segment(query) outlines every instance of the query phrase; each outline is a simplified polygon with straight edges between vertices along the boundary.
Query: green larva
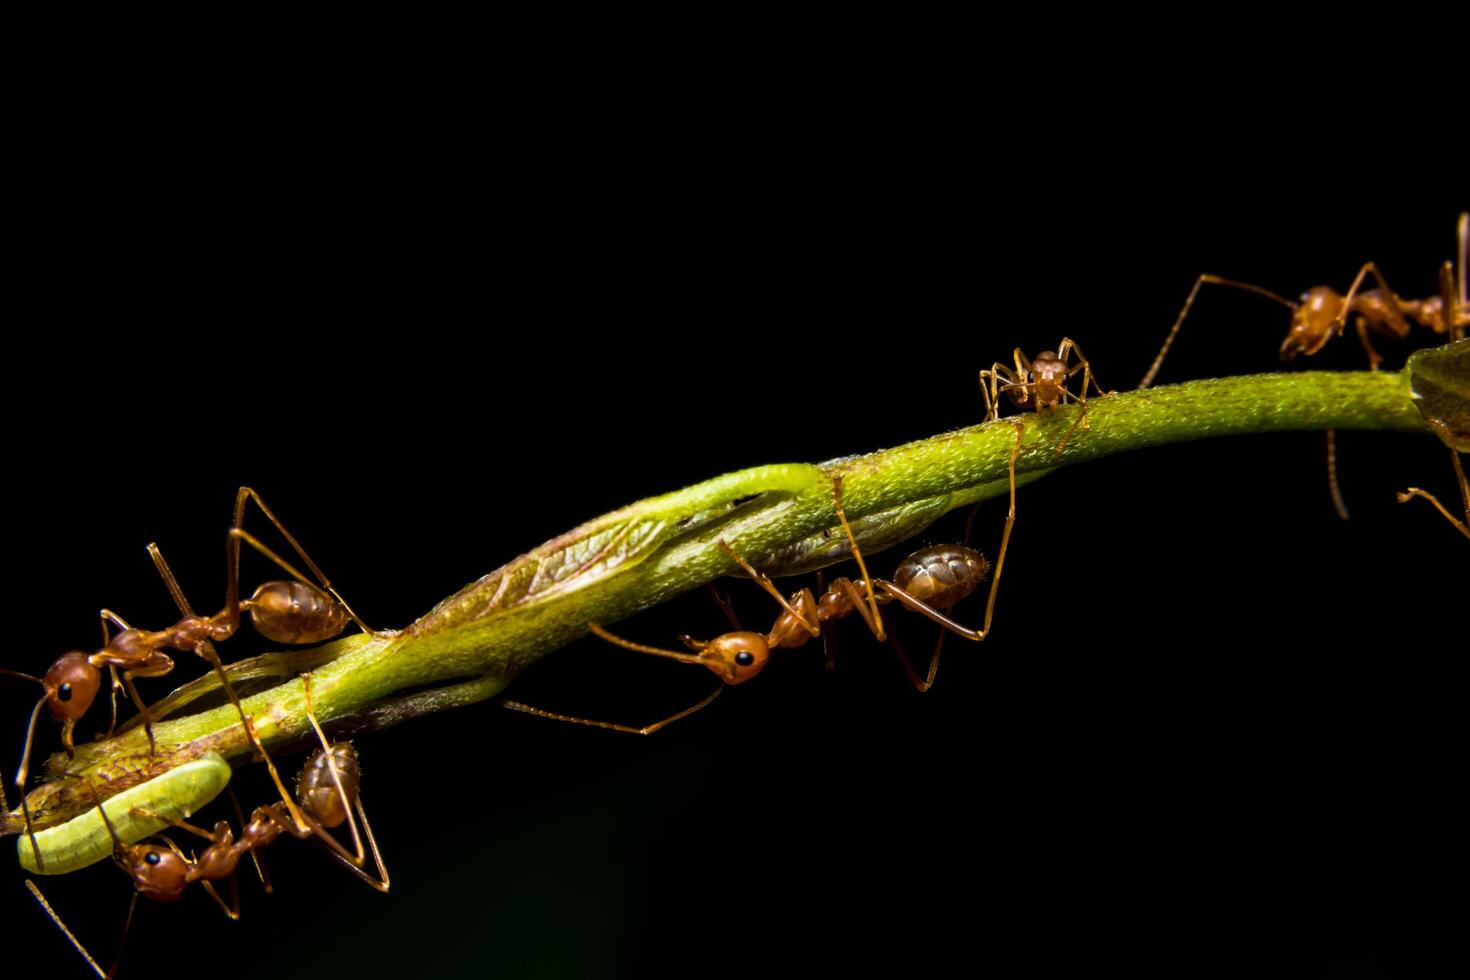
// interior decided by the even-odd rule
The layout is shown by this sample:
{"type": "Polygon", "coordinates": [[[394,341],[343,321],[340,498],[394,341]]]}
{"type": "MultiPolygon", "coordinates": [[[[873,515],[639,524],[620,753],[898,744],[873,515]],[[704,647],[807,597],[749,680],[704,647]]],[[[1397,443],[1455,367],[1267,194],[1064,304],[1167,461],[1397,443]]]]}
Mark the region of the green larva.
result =
{"type": "MultiPolygon", "coordinates": [[[[144,808],[179,819],[186,819],[215,798],[228,783],[232,769],[219,754],[208,753],[148,781],[118,793],[102,804],[115,831],[124,842],[136,842],[168,826],[163,820],[132,816],[133,808],[144,808]]],[[[69,873],[106,859],[113,853],[113,841],[97,808],[93,807],[72,820],[36,833],[36,845],[44,859],[45,870],[39,871],[29,837],[22,833],[18,838],[17,847],[20,865],[31,873],[53,875],[69,873]]]]}

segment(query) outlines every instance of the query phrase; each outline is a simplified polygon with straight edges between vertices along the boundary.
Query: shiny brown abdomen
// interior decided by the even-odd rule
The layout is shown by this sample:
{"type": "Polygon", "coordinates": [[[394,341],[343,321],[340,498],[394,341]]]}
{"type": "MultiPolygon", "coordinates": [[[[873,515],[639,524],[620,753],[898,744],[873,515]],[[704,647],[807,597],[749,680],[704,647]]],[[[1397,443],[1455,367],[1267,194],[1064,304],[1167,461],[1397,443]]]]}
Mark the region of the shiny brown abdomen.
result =
{"type": "MultiPolygon", "coordinates": [[[[309,759],[297,780],[296,795],[301,807],[325,827],[334,829],[347,821],[348,813],[333,778],[326,751],[318,751],[309,759]]],[[[351,743],[336,743],[331,746],[332,758],[348,801],[355,802],[359,792],[361,774],[359,760],[351,743]]]]}
{"type": "Polygon", "coordinates": [[[902,562],[893,576],[894,583],[914,597],[937,609],[947,609],[968,596],[988,577],[989,563],[983,554],[973,549],[954,545],[936,545],[915,552],[902,562]]]}
{"type": "Polygon", "coordinates": [[[278,642],[297,644],[318,643],[338,635],[346,626],[348,619],[345,609],[330,595],[310,585],[296,581],[274,581],[263,584],[249,600],[249,612],[255,628],[265,636],[278,642]]]}

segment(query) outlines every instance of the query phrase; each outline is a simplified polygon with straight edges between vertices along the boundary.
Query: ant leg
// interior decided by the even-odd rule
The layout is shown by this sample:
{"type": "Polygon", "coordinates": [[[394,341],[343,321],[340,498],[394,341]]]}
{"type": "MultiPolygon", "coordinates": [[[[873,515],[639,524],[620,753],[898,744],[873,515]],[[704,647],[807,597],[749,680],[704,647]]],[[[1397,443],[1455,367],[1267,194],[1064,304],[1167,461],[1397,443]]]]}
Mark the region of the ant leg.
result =
{"type": "MultiPolygon", "coordinates": [[[[1369,360],[1369,369],[1376,372],[1384,359],[1376,350],[1371,342],[1369,330],[1370,325],[1396,339],[1402,339],[1410,333],[1410,327],[1394,294],[1373,262],[1368,262],[1360,269],[1344,298],[1340,313],[1328,327],[1331,332],[1341,334],[1352,303],[1366,276],[1371,273],[1380,289],[1387,312],[1387,319],[1370,319],[1359,314],[1355,323],[1356,331],[1369,360]]],[[[1328,450],[1329,486],[1334,506],[1339,518],[1345,521],[1350,517],[1338,483],[1336,468],[1335,431],[1328,430],[1328,450]]]]}
{"type": "MultiPolygon", "coordinates": [[[[706,584],[707,593],[712,601],[718,606],[735,632],[741,632],[745,631],[727,595],[722,595],[712,582],[706,584]]],[[[708,645],[707,641],[700,640],[690,634],[680,634],[678,638],[683,645],[696,653],[704,650],[708,645]]]]}
{"type": "Polygon", "coordinates": [[[227,905],[209,880],[201,880],[201,885],[229,919],[233,921],[240,921],[240,900],[238,878],[235,873],[231,873],[229,877],[231,894],[231,903],[227,905]]]}
{"type": "MultiPolygon", "coordinates": [[[[273,894],[273,887],[264,863],[257,849],[252,847],[249,852],[265,893],[273,894]]],[[[238,826],[242,828],[242,835],[248,824],[243,809],[233,787],[227,784],[226,789],[229,794],[232,805],[236,813],[238,826]]]]}
{"type": "Polygon", "coordinates": [[[1457,291],[1463,289],[1463,281],[1457,286],[1455,272],[1447,260],[1440,268],[1440,287],[1444,328],[1451,340],[1459,340],[1464,338],[1465,328],[1470,322],[1470,306],[1457,291]]]}
{"type": "MultiPolygon", "coordinates": [[[[876,620],[867,607],[867,598],[862,590],[849,580],[845,579],[839,579],[833,583],[833,588],[840,591],[846,597],[865,624],[880,642],[889,639],[889,634],[884,628],[881,620],[876,620]]],[[[880,585],[884,584],[886,580],[878,579],[880,585]]]]}
{"type": "MultiPolygon", "coordinates": [[[[268,507],[258,493],[248,486],[242,486],[237,494],[232,531],[240,531],[243,527],[244,509],[247,501],[253,500],[262,513],[267,517],[317,579],[320,586],[342,605],[348,615],[365,633],[376,634],[374,630],[362,621],[332,585],[330,581],[297,541],[268,507]]],[[[230,547],[231,567],[234,581],[238,581],[239,555],[238,539],[232,533],[230,547]]],[[[289,569],[288,565],[276,558],[277,563],[289,569]]],[[[272,553],[260,546],[268,556],[275,557],[272,553]]],[[[292,570],[303,582],[307,580],[292,570]]]]}
{"type": "Polygon", "coordinates": [[[1089,382],[1100,397],[1108,394],[1101,387],[1091,370],[1090,363],[1076,343],[1069,338],[1064,337],[1059,345],[1058,356],[1065,364],[1068,352],[1075,352],[1079,363],[1068,370],[1068,377],[1072,376],[1080,369],[1083,373],[1083,382],[1079,401],[1085,406],[1089,382]]]}
{"type": "MultiPolygon", "coordinates": [[[[822,635],[824,659],[824,669],[829,673],[835,671],[835,632],[831,630],[825,630],[822,635]]],[[[825,595],[827,590],[824,573],[820,570],[816,571],[818,595],[825,595]]]]}
{"type": "Polygon", "coordinates": [[[1369,361],[1369,371],[1377,371],[1384,360],[1383,356],[1377,352],[1372,343],[1369,335],[1368,322],[1365,317],[1359,316],[1355,322],[1355,328],[1360,340],[1361,345],[1367,354],[1369,361]]]}
{"type": "Polygon", "coordinates": [[[1446,329],[1453,340],[1464,339],[1466,326],[1470,326],[1470,281],[1470,212],[1464,212],[1459,217],[1457,224],[1458,255],[1455,269],[1451,269],[1449,261],[1442,266],[1440,276],[1446,329]]]}
{"type": "Polygon", "coordinates": [[[907,652],[895,633],[889,636],[889,640],[899,659],[901,665],[910,682],[919,693],[926,693],[932,686],[936,677],[944,640],[948,633],[942,629],[925,677],[920,677],[914,668],[907,652]]]}
{"type": "Polygon", "coordinates": [[[1330,429],[1326,431],[1327,463],[1327,472],[1330,495],[1335,510],[1340,520],[1345,521],[1350,520],[1350,513],[1348,509],[1340,487],[1337,468],[1336,437],[1336,431],[1330,429]]]}
{"type": "MultiPolygon", "coordinates": [[[[1387,311],[1387,318],[1382,320],[1374,319],[1371,324],[1381,332],[1395,339],[1404,339],[1410,332],[1409,324],[1392,291],[1373,262],[1367,262],[1360,269],[1344,297],[1339,313],[1329,326],[1330,334],[1341,335],[1352,308],[1352,304],[1367,275],[1372,274],[1382,295],[1387,311]]],[[[1375,371],[1383,359],[1372,346],[1368,339],[1366,318],[1360,316],[1357,322],[1357,329],[1360,339],[1369,357],[1370,369],[1375,371]]]]}
{"type": "Polygon", "coordinates": [[[156,742],[153,730],[153,718],[147,706],[138,693],[133,682],[134,677],[148,678],[164,676],[172,671],[173,665],[172,659],[155,651],[143,665],[122,671],[121,678],[127,695],[137,708],[148,738],[150,755],[156,754],[156,742]]]}
{"type": "Polygon", "coordinates": [[[1464,212],[1459,217],[1457,224],[1457,236],[1459,248],[1458,255],[1458,299],[1461,307],[1470,306],[1470,277],[1470,212],[1464,212]]]}
{"type": "Polygon", "coordinates": [[[1090,363],[1076,343],[1069,338],[1063,337],[1058,349],[1058,357],[1065,365],[1069,354],[1075,352],[1078,363],[1067,370],[1067,377],[1073,376],[1080,370],[1083,374],[1081,392],[1075,395],[1063,389],[1064,400],[1068,395],[1081,407],[1078,416],[1064,434],[1056,449],[1057,455],[1062,452],[1078,425],[1090,431],[1090,425],[1087,419],[1087,393],[1089,385],[1095,389],[1100,397],[1106,394],[1092,373],[1090,363]]]}
{"type": "MultiPolygon", "coordinates": [[[[206,879],[200,879],[202,886],[229,919],[233,921],[238,921],[240,917],[240,908],[237,876],[233,872],[230,874],[232,899],[233,906],[226,904],[220,897],[210,881],[206,879]]],[[[197,856],[192,858],[184,854],[174,841],[167,837],[159,836],[162,841],[183,861],[192,869],[198,866],[197,856]]]]}
{"type": "Polygon", "coordinates": [[[722,538],[716,542],[720,548],[759,585],[769,593],[780,604],[782,608],[802,624],[812,637],[820,636],[820,624],[814,613],[810,619],[791,605],[765,574],[755,569],[722,538]]]}
{"type": "MultiPolygon", "coordinates": [[[[35,858],[38,871],[45,872],[44,860],[38,846],[28,806],[25,787],[28,780],[28,768],[38,719],[41,709],[47,702],[47,697],[43,696],[36,704],[29,719],[22,757],[14,782],[26,827],[26,832],[31,844],[32,853],[35,858]]],[[[68,719],[67,726],[72,723],[68,719]]]]}
{"type": "Polygon", "coordinates": [[[359,794],[355,807],[358,817],[352,815],[353,808],[342,782],[332,745],[327,739],[314,710],[312,691],[312,674],[308,672],[302,675],[307,716],[317,736],[346,817],[356,854],[352,854],[316,820],[312,820],[312,833],[327,846],[329,854],[368,885],[383,893],[389,892],[390,880],[359,794]],[[379,876],[375,878],[363,870],[366,855],[362,846],[365,834],[379,876]],[[361,835],[358,828],[359,818],[362,825],[361,835]]]}
{"type": "Polygon", "coordinates": [[[101,626],[103,639],[103,648],[112,640],[108,625],[110,623],[117,627],[121,632],[130,629],[130,625],[117,614],[108,609],[104,608],[99,611],[99,618],[101,626]]]}
{"type": "MultiPolygon", "coordinates": [[[[149,678],[165,676],[171,672],[174,666],[172,658],[154,649],[142,664],[121,670],[121,679],[126,696],[135,705],[149,740],[150,755],[156,754],[156,742],[153,731],[153,717],[145,702],[138,693],[133,682],[134,678],[149,678]]],[[[69,753],[71,750],[71,726],[69,722],[63,726],[63,742],[69,753]]]]}
{"type": "Polygon", "coordinates": [[[39,904],[101,980],[108,980],[115,975],[132,921],[137,904],[138,893],[134,892],[130,903],[117,953],[110,969],[104,972],[100,966],[66,925],[31,879],[26,879],[25,885],[39,904]]]}
{"type": "Polygon", "coordinates": [[[1170,348],[1192,307],[1201,286],[1207,283],[1231,287],[1246,291],[1280,303],[1293,311],[1297,308],[1297,304],[1263,288],[1251,284],[1225,279],[1214,275],[1203,274],[1196,281],[1153,363],[1138,386],[1139,390],[1147,389],[1154,381],[1170,348]]]}
{"type": "MultiPolygon", "coordinates": [[[[298,826],[304,830],[307,826],[256,731],[251,718],[247,715],[237,694],[211,641],[203,640],[194,651],[211,666],[221,683],[222,688],[239,715],[248,740],[267,766],[268,772],[298,826]]],[[[182,615],[186,618],[193,618],[195,613],[156,543],[150,543],[147,550],[182,615]]],[[[233,626],[238,626],[238,603],[236,609],[233,626]]],[[[141,714],[148,714],[138,701],[141,714]]],[[[144,723],[151,724],[151,718],[144,723]]],[[[232,587],[236,580],[232,577],[232,587]]],[[[152,738],[150,726],[150,744],[152,738]]]]}
{"type": "Polygon", "coordinates": [[[375,880],[362,869],[344,861],[345,866],[367,884],[380,892],[385,894],[389,892],[391,883],[362,801],[360,795],[356,802],[356,809],[363,828],[379,877],[375,880]]]}
{"type": "Polygon", "coordinates": [[[1017,421],[1016,434],[1009,463],[1010,489],[1010,506],[995,564],[983,624],[978,631],[962,626],[932,607],[911,595],[891,582],[880,580],[879,585],[892,598],[914,611],[965,638],[976,642],[983,641],[990,632],[999,583],[1015,519],[1015,469],[1021,445],[1021,437],[1025,425],[1017,421]]]}
{"type": "Polygon", "coordinates": [[[143,807],[134,807],[129,811],[132,816],[161,821],[175,828],[195,835],[212,843],[218,843],[220,838],[218,832],[212,832],[183,820],[143,807]]]}
{"type": "Polygon", "coordinates": [[[696,704],[660,721],[641,727],[637,727],[588,719],[551,712],[514,701],[502,701],[503,706],[509,709],[542,718],[602,729],[640,735],[649,735],[704,708],[714,701],[724,689],[723,684],[710,695],[696,704]]]}
{"type": "Polygon", "coordinates": [[[1466,474],[1459,460],[1459,455],[1455,450],[1451,450],[1451,457],[1465,509],[1465,522],[1458,521],[1434,495],[1420,488],[1410,487],[1396,496],[1399,503],[1405,503],[1416,496],[1426,500],[1432,505],[1464,535],[1470,539],[1470,486],[1467,482],[1466,474]]]}
{"type": "Polygon", "coordinates": [[[722,595],[711,581],[706,586],[708,593],[712,600],[721,610],[731,625],[733,630],[742,633],[744,629],[727,596],[722,595]]]}
{"type": "Polygon", "coordinates": [[[373,833],[370,823],[360,797],[355,804],[358,819],[361,824],[378,873],[378,878],[372,875],[335,850],[328,850],[328,854],[367,885],[384,894],[389,893],[391,882],[373,833]]]}
{"type": "Polygon", "coordinates": [[[874,593],[871,579],[868,573],[865,562],[845,514],[841,500],[841,487],[843,478],[842,474],[834,474],[833,480],[834,507],[862,576],[866,593],[867,611],[863,610],[861,598],[855,606],[879,641],[885,640],[885,633],[880,611],[874,593]]]}
{"type": "MultiPolygon", "coordinates": [[[[110,707],[110,723],[105,737],[111,738],[116,731],[117,719],[117,696],[122,687],[115,667],[109,666],[111,681],[109,693],[110,707]]],[[[119,630],[124,631],[131,628],[121,617],[104,607],[99,612],[103,641],[103,649],[111,642],[111,635],[108,626],[109,622],[113,623],[119,630]]]]}
{"type": "Polygon", "coordinates": [[[1090,432],[1090,426],[1087,420],[1087,412],[1085,399],[1081,399],[1070,392],[1063,390],[1063,401],[1070,398],[1079,405],[1079,411],[1076,417],[1065,431],[1053,450],[1054,455],[1060,455],[1080,425],[1084,429],[1090,432]]]}
{"type": "Polygon", "coordinates": [[[987,422],[999,418],[1000,396],[1000,383],[1003,379],[1008,387],[1016,387],[1022,384],[1009,367],[998,362],[994,362],[990,369],[980,371],[979,375],[981,391],[986,403],[986,413],[983,421],[987,422]],[[989,385],[985,382],[989,378],[989,385]]]}

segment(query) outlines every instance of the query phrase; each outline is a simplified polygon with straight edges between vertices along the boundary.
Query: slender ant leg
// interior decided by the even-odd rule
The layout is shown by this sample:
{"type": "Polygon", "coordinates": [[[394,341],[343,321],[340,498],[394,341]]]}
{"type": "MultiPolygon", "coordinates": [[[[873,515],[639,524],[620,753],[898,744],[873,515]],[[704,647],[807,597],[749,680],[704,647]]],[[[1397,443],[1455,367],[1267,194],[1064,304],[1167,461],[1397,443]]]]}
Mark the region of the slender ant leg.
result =
{"type": "Polygon", "coordinates": [[[639,735],[649,735],[706,707],[711,703],[723,692],[725,685],[721,684],[708,696],[699,702],[669,717],[645,726],[638,727],[577,717],[548,711],[530,706],[519,702],[507,701],[502,702],[506,708],[545,719],[570,723],[607,730],[639,735]]]}
{"type": "Polygon", "coordinates": [[[34,898],[101,980],[110,980],[115,974],[120,961],[124,943],[132,923],[137,904],[138,894],[134,893],[130,902],[122,933],[123,940],[119,946],[110,970],[104,971],[83,945],[67,926],[32,880],[26,879],[25,884],[34,898]]]}
{"type": "MultiPolygon", "coordinates": [[[[116,731],[117,719],[117,694],[122,688],[116,667],[109,667],[110,679],[109,697],[110,705],[110,722],[105,736],[111,738],[116,731]]],[[[122,632],[131,628],[122,618],[104,607],[99,613],[104,649],[112,641],[111,633],[108,627],[109,621],[122,632]]]]}
{"type": "Polygon", "coordinates": [[[1451,461],[1455,472],[1465,511],[1465,521],[1463,522],[1453,516],[1434,494],[1417,487],[1410,487],[1396,495],[1398,502],[1405,503],[1416,497],[1426,500],[1433,506],[1463,535],[1470,539],[1470,488],[1457,451],[1451,449],[1451,461]]]}
{"type": "Polygon", "coordinates": [[[1157,376],[1164,360],[1190,311],[1203,284],[1213,284],[1225,286],[1245,291],[1277,302],[1293,311],[1299,308],[1297,304],[1273,292],[1251,284],[1227,279],[1209,274],[1202,274],[1196,281],[1155,359],[1138,386],[1139,391],[1149,388],[1157,376]]]}
{"type": "Polygon", "coordinates": [[[723,538],[716,543],[747,575],[772,596],[785,611],[801,624],[810,635],[815,638],[820,635],[821,627],[814,610],[799,611],[775,586],[768,576],[756,569],[742,556],[735,551],[723,538]]]}

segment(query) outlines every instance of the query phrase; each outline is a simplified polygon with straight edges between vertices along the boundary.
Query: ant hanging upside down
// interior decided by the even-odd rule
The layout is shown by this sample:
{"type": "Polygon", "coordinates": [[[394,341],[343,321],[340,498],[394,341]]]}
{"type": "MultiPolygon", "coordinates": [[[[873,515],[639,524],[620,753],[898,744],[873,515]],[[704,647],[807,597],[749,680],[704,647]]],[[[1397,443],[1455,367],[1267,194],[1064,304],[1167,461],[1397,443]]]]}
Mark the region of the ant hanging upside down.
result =
{"type": "Polygon", "coordinates": [[[1015,475],[1024,426],[1018,419],[1009,460],[1010,502],[992,577],[983,624],[978,630],[963,626],[945,615],[946,611],[976,590],[991,571],[985,555],[965,545],[934,546],[917,551],[900,564],[893,580],[871,578],[842,506],[842,475],[832,477],[835,512],[860,570],[861,584],[844,577],[836,579],[818,597],[807,587],[787,596],[722,539],[717,544],[732,561],[775,599],[783,611],[767,634],[737,629],[708,641],[682,638],[691,652],[680,652],[641,644],[619,637],[597,624],[589,624],[590,631],[610,643],[637,652],[702,666],[719,676],[723,684],[705,699],[666,719],[640,727],[563,715],[513,701],[502,702],[507,708],[553,720],[642,735],[650,734],[707,706],[728,686],[746,683],[763,670],[775,649],[794,649],[824,635],[823,627],[856,613],[878,639],[892,642],[907,676],[918,690],[927,691],[934,681],[945,635],[950,632],[979,643],[990,634],[998,586],[1015,519],[1015,475]],[[895,602],[943,626],[925,677],[919,675],[900,644],[884,624],[880,607],[895,602]]]}

